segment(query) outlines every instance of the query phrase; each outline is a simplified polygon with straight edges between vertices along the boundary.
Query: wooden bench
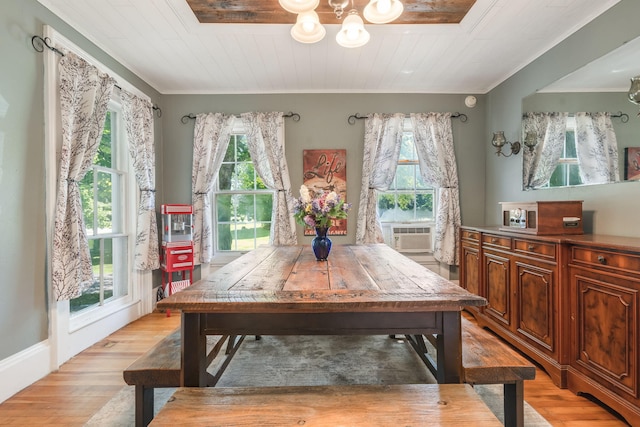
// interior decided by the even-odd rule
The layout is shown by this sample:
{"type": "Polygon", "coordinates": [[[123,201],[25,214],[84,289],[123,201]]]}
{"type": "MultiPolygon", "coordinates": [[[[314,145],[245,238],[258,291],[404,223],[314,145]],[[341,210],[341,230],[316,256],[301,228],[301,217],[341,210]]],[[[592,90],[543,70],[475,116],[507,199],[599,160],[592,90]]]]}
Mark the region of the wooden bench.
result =
{"type": "MultiPolygon", "coordinates": [[[[462,359],[464,381],[469,384],[504,384],[504,425],[508,427],[524,427],[524,380],[531,380],[535,378],[536,370],[534,365],[495,336],[461,315],[462,359]]],[[[429,353],[426,344],[420,335],[406,337],[435,376],[437,362],[429,353]]],[[[427,338],[434,347],[431,351],[435,352],[435,337],[429,335],[427,338]]]]}
{"type": "Polygon", "coordinates": [[[192,388],[179,388],[150,424],[154,426],[294,426],[298,425],[315,426],[335,426],[339,425],[358,426],[424,426],[429,425],[502,426],[500,422],[480,398],[469,384],[413,384],[409,385],[350,385],[328,386],[192,388]]]}
{"type": "MultiPolygon", "coordinates": [[[[122,373],[126,384],[135,386],[135,426],[147,426],[154,416],[154,388],[162,388],[179,387],[181,383],[181,337],[180,328],[178,328],[140,357],[122,373]]],[[[226,336],[213,336],[208,339],[207,352],[208,350],[207,365],[209,365],[218,354],[224,345],[224,341],[228,341],[225,358],[215,375],[208,374],[208,386],[214,386],[217,382],[245,337],[226,336]]]]}

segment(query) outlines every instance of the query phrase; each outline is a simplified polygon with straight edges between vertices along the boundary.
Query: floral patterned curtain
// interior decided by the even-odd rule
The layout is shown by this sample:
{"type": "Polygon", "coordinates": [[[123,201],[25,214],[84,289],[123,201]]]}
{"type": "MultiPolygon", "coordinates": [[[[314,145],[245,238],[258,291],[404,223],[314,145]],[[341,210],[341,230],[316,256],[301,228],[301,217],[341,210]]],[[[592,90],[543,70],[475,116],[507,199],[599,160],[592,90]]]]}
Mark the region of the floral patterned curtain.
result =
{"type": "Polygon", "coordinates": [[[415,143],[422,177],[426,184],[438,189],[435,231],[434,257],[437,261],[452,265],[458,265],[459,261],[458,246],[458,237],[461,220],[457,166],[453,141],[451,121],[451,113],[423,113],[410,115],[412,122],[415,143]]]}
{"type": "Polygon", "coordinates": [[[617,140],[609,112],[590,113],[580,112],[575,114],[576,124],[576,147],[581,179],[584,184],[591,184],[617,182],[620,180],[619,173],[617,140]]]}
{"type": "Polygon", "coordinates": [[[59,93],[62,124],[62,144],[59,163],[58,188],[54,225],[52,264],[52,286],[56,300],[69,300],[81,295],[83,284],[93,281],[92,264],[88,244],[78,183],[84,176],[92,164],[100,143],[105,122],[107,108],[115,83],[114,79],[103,73],[72,52],[66,52],[59,63],[59,93]]]}
{"type": "Polygon", "coordinates": [[[394,179],[401,146],[404,114],[397,113],[393,114],[372,114],[365,121],[364,149],[363,158],[362,182],[357,222],[356,244],[379,243],[384,242],[381,226],[377,214],[377,191],[384,191],[388,189],[394,179]]]}
{"type": "Polygon", "coordinates": [[[266,113],[250,112],[240,115],[247,134],[247,143],[252,162],[258,175],[269,189],[276,190],[277,194],[274,200],[270,234],[270,244],[279,245],[296,245],[296,236],[295,221],[293,215],[293,200],[289,172],[285,157],[284,120],[282,112],[270,112],[266,113]]]}
{"type": "Polygon", "coordinates": [[[563,152],[566,136],[566,121],[569,113],[564,112],[546,112],[538,113],[533,112],[524,114],[523,121],[523,135],[526,136],[528,132],[533,132],[536,136],[537,143],[533,150],[529,150],[526,146],[523,151],[523,188],[527,190],[541,186],[547,183],[556,167],[563,152]]]}
{"type": "Polygon", "coordinates": [[[212,208],[210,202],[210,194],[217,178],[217,174],[226,153],[235,117],[219,113],[197,114],[195,123],[194,134],[192,180],[192,198],[194,217],[193,239],[194,243],[194,263],[197,264],[210,262],[214,253],[212,223],[212,208]]]}
{"type": "Polygon", "coordinates": [[[155,158],[152,105],[150,101],[143,99],[123,90],[121,96],[124,120],[128,138],[129,152],[140,191],[140,198],[137,213],[137,219],[135,253],[135,268],[139,270],[151,270],[159,268],[158,234],[155,207],[155,158]]]}

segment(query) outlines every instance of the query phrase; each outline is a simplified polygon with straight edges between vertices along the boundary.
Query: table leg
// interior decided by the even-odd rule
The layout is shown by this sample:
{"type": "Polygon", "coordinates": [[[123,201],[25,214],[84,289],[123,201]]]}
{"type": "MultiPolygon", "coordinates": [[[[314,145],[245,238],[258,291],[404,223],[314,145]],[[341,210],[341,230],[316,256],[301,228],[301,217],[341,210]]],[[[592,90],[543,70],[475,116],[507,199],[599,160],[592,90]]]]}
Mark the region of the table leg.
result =
{"type": "Polygon", "coordinates": [[[202,327],[203,315],[191,313],[182,313],[181,325],[182,343],[182,361],[181,382],[182,386],[189,387],[205,387],[207,383],[206,362],[207,357],[206,352],[206,336],[202,331],[202,327]]]}
{"type": "Polygon", "coordinates": [[[438,337],[436,341],[437,347],[437,379],[438,383],[462,383],[462,356],[461,325],[460,312],[456,311],[454,312],[442,312],[442,324],[443,332],[438,337]]]}

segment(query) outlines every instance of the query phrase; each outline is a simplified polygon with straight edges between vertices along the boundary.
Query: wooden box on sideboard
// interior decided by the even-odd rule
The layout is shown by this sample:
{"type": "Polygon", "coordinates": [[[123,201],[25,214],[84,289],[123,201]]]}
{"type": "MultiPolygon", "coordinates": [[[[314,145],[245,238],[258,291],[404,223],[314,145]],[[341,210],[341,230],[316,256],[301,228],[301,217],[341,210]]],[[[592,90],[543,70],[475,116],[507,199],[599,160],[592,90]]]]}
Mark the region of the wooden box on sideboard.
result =
{"type": "Polygon", "coordinates": [[[502,216],[502,225],[499,230],[537,235],[583,234],[583,220],[582,201],[537,201],[533,202],[501,202],[502,216]]]}

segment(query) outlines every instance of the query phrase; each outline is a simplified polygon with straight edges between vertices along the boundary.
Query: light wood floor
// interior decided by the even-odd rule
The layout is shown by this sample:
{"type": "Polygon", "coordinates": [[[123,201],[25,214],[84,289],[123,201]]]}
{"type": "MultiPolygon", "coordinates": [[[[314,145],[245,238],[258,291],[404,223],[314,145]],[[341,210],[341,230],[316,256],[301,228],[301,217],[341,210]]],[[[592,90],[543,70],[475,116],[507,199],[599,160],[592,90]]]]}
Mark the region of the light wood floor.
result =
{"type": "MultiPolygon", "coordinates": [[[[20,392],[0,405],[0,425],[39,426],[47,425],[64,426],[82,426],[125,385],[121,374],[133,361],[179,325],[180,319],[179,313],[168,317],[162,313],[153,313],[134,322],[91,347],[64,364],[58,371],[51,374],[20,392]]],[[[599,405],[565,390],[556,388],[544,371],[538,370],[535,381],[525,381],[525,400],[530,404],[554,426],[606,427],[628,425],[599,405]]]]}

